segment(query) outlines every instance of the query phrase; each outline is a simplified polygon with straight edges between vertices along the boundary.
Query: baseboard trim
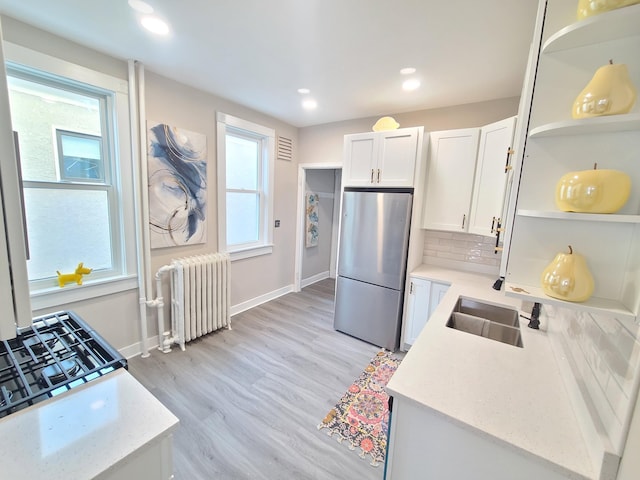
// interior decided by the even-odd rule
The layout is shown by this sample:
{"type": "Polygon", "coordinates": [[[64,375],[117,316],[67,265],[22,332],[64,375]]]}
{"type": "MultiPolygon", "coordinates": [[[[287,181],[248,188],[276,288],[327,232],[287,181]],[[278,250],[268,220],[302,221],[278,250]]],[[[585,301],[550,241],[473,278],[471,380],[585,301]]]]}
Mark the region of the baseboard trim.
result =
{"type": "Polygon", "coordinates": [[[262,304],[280,297],[284,295],[289,293],[294,292],[294,284],[289,285],[279,289],[232,306],[230,310],[231,316],[234,316],[245,311],[262,304]]]}
{"type": "MultiPolygon", "coordinates": [[[[294,291],[294,285],[291,284],[282,288],[254,298],[236,305],[233,305],[230,310],[230,315],[233,316],[272,300],[294,291]]],[[[141,354],[141,345],[139,341],[133,344],[118,350],[127,359],[132,358],[141,354]]],[[[148,339],[148,346],[149,350],[156,349],[159,345],[157,335],[148,339]]],[[[326,276],[322,278],[327,278],[329,272],[326,272],[326,276]]],[[[319,278],[316,281],[323,279],[319,278]]]]}
{"type": "MultiPolygon", "coordinates": [[[[118,348],[119,353],[128,359],[141,355],[141,342],[137,342],[133,344],[119,349],[118,348]]],[[[156,349],[159,345],[157,336],[154,336],[147,339],[147,343],[149,351],[156,349]]]]}
{"type": "Polygon", "coordinates": [[[330,277],[330,271],[326,271],[301,280],[301,288],[303,288],[320,281],[330,277]]]}

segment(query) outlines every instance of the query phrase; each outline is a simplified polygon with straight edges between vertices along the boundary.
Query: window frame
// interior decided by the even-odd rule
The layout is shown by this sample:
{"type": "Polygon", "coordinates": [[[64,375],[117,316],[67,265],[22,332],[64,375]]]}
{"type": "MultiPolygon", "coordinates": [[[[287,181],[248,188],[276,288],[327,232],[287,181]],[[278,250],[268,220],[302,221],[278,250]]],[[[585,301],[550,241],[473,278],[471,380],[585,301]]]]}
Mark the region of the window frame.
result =
{"type": "Polygon", "coordinates": [[[217,162],[218,184],[218,251],[229,252],[232,261],[262,255],[271,254],[273,250],[273,226],[275,171],[275,130],[270,128],[229,115],[221,112],[217,112],[217,162]],[[227,204],[226,199],[228,191],[226,181],[226,141],[227,133],[231,133],[239,137],[260,140],[261,159],[258,176],[260,222],[258,228],[259,237],[258,241],[250,244],[227,245],[227,204]]]}
{"type": "MultiPolygon", "coordinates": [[[[111,219],[111,233],[112,243],[117,242],[119,249],[112,245],[113,269],[107,274],[84,277],[83,286],[69,285],[62,289],[49,280],[29,281],[32,306],[35,311],[137,288],[135,232],[134,209],[123,207],[127,205],[136,205],[135,200],[134,186],[131,180],[134,176],[134,165],[132,160],[128,81],[84,67],[8,42],[4,42],[6,68],[15,72],[33,72],[44,78],[61,78],[81,86],[83,90],[108,93],[105,106],[109,111],[109,122],[104,126],[102,134],[102,155],[109,144],[113,146],[112,156],[114,161],[104,165],[104,179],[100,182],[75,179],[71,182],[64,181],[60,174],[60,182],[56,187],[64,188],[67,183],[92,189],[113,188],[116,194],[110,196],[108,206],[111,219]]],[[[45,187],[47,182],[25,182],[25,185],[37,183],[45,187]]]]}
{"type": "Polygon", "coordinates": [[[53,138],[55,138],[55,153],[59,179],[62,183],[65,181],[75,183],[85,183],[105,184],[109,182],[108,170],[110,165],[105,165],[105,160],[109,158],[103,136],[99,136],[92,134],[60,127],[54,126],[54,131],[53,138]],[[80,138],[84,139],[95,140],[99,141],[99,148],[101,157],[99,159],[102,164],[102,176],[97,178],[77,177],[68,176],[64,174],[65,168],[64,157],[63,136],[80,138]]]}

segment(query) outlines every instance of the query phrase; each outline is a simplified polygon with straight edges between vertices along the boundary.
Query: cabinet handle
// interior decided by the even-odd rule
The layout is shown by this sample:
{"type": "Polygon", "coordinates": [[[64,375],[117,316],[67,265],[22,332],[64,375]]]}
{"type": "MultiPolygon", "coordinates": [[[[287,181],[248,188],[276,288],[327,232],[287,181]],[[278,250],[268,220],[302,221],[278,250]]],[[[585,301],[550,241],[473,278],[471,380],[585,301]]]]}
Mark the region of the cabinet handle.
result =
{"type": "Polygon", "coordinates": [[[505,230],[502,228],[501,223],[501,218],[497,218],[497,225],[495,230],[496,234],[496,242],[494,250],[495,255],[496,254],[503,250],[503,249],[504,248],[499,246],[501,232],[505,230]]]}
{"type": "Polygon", "coordinates": [[[380,183],[381,171],[380,169],[377,169],[377,183],[380,183]]]}
{"type": "Polygon", "coordinates": [[[492,221],[491,224],[490,233],[494,233],[495,229],[494,228],[496,220],[496,216],[492,217],[492,221]]]}
{"type": "Polygon", "coordinates": [[[374,183],[374,169],[371,169],[371,179],[370,183],[374,183]]]}
{"type": "Polygon", "coordinates": [[[463,214],[462,224],[461,229],[464,229],[465,228],[466,214],[463,214]]]}
{"type": "Polygon", "coordinates": [[[410,282],[410,289],[409,294],[413,294],[413,282],[410,282]]]}
{"type": "Polygon", "coordinates": [[[506,164],[505,162],[504,173],[506,173],[513,168],[511,167],[513,166],[509,165],[510,155],[514,153],[514,150],[509,147],[507,149],[506,164]]]}

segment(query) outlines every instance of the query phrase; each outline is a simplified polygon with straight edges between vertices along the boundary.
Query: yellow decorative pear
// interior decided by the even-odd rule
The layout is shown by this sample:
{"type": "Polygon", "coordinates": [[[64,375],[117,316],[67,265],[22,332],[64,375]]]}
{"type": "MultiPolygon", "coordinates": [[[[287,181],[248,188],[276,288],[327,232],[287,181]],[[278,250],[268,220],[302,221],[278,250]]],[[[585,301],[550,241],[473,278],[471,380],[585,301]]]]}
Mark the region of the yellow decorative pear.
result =
{"type": "Polygon", "coordinates": [[[628,113],[633,108],[637,95],[636,90],[630,79],[626,64],[614,64],[610,60],[610,64],[600,67],[595,73],[592,79],[577,97],[573,104],[572,115],[574,119],[590,118],[598,116],[628,113]]]}
{"type": "Polygon", "coordinates": [[[386,116],[381,118],[373,125],[372,129],[374,132],[383,131],[394,130],[399,128],[399,123],[395,121],[393,117],[386,116]]]}
{"type": "Polygon", "coordinates": [[[579,21],[590,16],[602,13],[608,11],[640,3],[640,0],[578,0],[577,17],[579,21]]]}
{"type": "Polygon", "coordinates": [[[594,281],[583,256],[579,254],[573,253],[572,247],[569,245],[569,253],[558,253],[552,262],[546,267],[542,273],[541,280],[543,290],[545,294],[551,297],[567,301],[576,302],[583,302],[590,298],[594,289],[594,281]]]}
{"type": "Polygon", "coordinates": [[[614,213],[622,208],[628,200],[631,190],[631,178],[625,173],[620,171],[607,169],[597,171],[597,163],[592,170],[570,172],[561,177],[556,187],[555,202],[558,209],[562,211],[586,213],[614,213]]]}

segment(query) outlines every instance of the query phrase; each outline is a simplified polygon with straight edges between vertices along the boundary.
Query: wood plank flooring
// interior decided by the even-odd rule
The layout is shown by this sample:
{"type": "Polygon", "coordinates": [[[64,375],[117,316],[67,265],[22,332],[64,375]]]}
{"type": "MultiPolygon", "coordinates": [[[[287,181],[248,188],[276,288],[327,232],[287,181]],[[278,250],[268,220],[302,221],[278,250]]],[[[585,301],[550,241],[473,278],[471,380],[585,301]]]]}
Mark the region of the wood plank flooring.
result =
{"type": "Polygon", "coordinates": [[[332,330],[334,280],[328,279],[305,288],[302,292],[289,294],[233,317],[231,330],[222,330],[188,343],[184,353],[177,348],[167,355],[155,350],[148,359],[134,358],[129,361],[129,371],[181,420],[174,437],[175,479],[296,479],[379,480],[383,478],[383,465],[372,467],[369,462],[316,427],[380,348],[332,330]]]}

